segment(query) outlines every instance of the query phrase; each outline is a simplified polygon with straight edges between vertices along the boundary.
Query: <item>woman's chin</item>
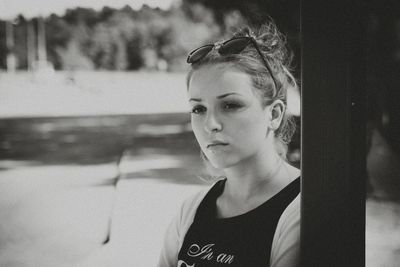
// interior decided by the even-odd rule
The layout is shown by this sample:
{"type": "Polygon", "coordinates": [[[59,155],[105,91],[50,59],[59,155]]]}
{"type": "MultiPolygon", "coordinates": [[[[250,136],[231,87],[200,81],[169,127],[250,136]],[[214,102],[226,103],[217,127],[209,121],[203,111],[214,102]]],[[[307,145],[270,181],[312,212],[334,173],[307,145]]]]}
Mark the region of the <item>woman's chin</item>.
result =
{"type": "Polygon", "coordinates": [[[234,165],[237,162],[227,157],[212,156],[208,156],[209,162],[211,163],[212,167],[218,170],[222,170],[221,171],[234,165]]]}

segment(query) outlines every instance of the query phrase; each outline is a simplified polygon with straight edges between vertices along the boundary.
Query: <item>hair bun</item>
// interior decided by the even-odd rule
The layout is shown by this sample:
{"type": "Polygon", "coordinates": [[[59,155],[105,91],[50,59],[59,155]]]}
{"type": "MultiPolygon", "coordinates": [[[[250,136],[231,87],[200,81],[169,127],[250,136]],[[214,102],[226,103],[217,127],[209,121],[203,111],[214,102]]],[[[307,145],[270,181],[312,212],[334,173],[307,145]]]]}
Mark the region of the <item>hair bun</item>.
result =
{"type": "Polygon", "coordinates": [[[290,56],[286,47],[286,39],[284,35],[279,31],[277,27],[273,21],[269,21],[258,28],[244,27],[235,33],[233,37],[249,36],[254,38],[263,54],[269,58],[275,61],[284,65],[290,65],[291,59],[291,54],[290,56]]]}
{"type": "Polygon", "coordinates": [[[275,60],[281,61],[282,64],[286,64],[288,53],[286,46],[286,40],[285,36],[281,33],[279,31],[274,23],[268,23],[261,26],[258,31],[258,37],[256,38],[261,49],[264,52],[270,57],[275,60]]]}

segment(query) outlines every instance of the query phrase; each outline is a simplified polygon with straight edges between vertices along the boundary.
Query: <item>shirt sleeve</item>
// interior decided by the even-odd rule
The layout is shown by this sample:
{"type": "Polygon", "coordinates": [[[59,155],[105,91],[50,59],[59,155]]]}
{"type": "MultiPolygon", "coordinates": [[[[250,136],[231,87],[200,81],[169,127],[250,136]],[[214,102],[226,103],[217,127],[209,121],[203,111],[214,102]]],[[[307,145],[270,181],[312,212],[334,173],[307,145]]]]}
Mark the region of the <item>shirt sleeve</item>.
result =
{"type": "Polygon", "coordinates": [[[165,234],[162,248],[159,260],[158,267],[177,267],[177,262],[179,250],[180,231],[180,227],[183,207],[182,206],[177,215],[173,219],[170,223],[165,234]]]}
{"type": "Polygon", "coordinates": [[[183,202],[180,209],[177,214],[170,223],[165,234],[164,239],[163,245],[159,259],[158,267],[176,267],[178,262],[178,255],[187,231],[192,223],[198,206],[204,197],[208,190],[205,190],[200,192],[188,199],[183,202]]]}
{"type": "Polygon", "coordinates": [[[271,252],[271,267],[293,267],[300,266],[300,198],[299,194],[286,209],[282,215],[278,223],[276,231],[274,237],[271,252]]]}

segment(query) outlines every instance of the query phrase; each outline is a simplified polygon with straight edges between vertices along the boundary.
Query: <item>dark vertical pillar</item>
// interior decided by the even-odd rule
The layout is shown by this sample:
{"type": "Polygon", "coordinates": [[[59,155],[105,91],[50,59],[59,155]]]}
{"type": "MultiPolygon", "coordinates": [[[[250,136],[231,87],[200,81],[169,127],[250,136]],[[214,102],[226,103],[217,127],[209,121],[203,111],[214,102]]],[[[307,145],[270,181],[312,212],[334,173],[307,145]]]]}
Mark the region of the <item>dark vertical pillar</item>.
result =
{"type": "Polygon", "coordinates": [[[365,83],[364,44],[363,39],[365,26],[363,17],[365,13],[359,2],[342,0],[331,1],[311,0],[303,0],[301,4],[302,85],[302,158],[301,162],[302,174],[302,211],[301,246],[302,266],[319,266],[323,267],[336,266],[349,266],[356,267],[365,265],[365,158],[365,83]]]}

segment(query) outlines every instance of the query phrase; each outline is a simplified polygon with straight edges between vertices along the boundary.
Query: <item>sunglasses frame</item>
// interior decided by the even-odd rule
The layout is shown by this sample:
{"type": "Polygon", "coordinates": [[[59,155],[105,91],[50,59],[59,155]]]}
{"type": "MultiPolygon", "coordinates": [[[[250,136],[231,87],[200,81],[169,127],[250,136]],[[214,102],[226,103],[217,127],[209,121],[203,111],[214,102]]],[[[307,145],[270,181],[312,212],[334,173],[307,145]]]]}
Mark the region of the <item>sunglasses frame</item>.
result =
{"type": "Polygon", "coordinates": [[[277,82],[270,66],[267,60],[263,55],[256,41],[253,37],[248,36],[244,36],[240,37],[235,37],[221,43],[210,44],[204,45],[198,48],[193,50],[188,54],[187,61],[188,64],[192,64],[198,62],[202,59],[210,52],[214,49],[216,49],[220,55],[226,55],[230,53],[221,53],[221,49],[225,48],[230,43],[234,41],[239,39],[243,39],[247,40],[247,43],[236,53],[231,53],[233,54],[237,54],[244,50],[249,44],[250,43],[252,43],[261,58],[271,77],[274,83],[276,89],[278,88],[277,83],[277,82]],[[203,49],[208,47],[209,49],[210,50],[206,50],[203,55],[199,55],[201,56],[196,60],[192,60],[193,56],[198,52],[203,49]]]}

